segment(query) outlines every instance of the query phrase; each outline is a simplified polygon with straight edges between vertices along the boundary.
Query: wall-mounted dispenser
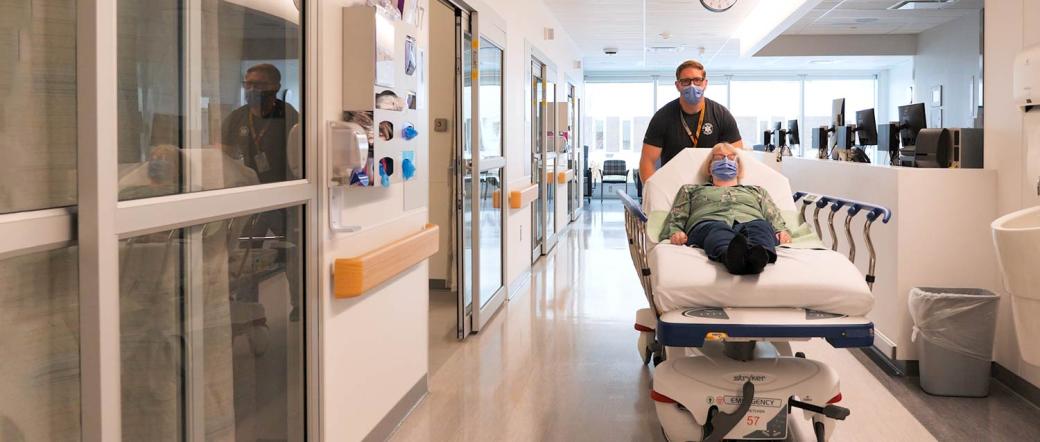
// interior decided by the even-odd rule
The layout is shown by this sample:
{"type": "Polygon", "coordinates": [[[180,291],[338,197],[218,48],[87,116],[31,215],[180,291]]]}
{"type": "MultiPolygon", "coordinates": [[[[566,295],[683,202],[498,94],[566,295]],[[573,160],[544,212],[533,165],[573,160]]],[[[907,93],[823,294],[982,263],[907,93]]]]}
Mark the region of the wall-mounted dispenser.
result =
{"type": "Polygon", "coordinates": [[[1013,99],[1017,106],[1021,107],[1027,112],[1035,106],[1040,105],[1040,44],[1023,50],[1015,57],[1013,72],[1013,99]]]}
{"type": "Polygon", "coordinates": [[[352,172],[356,169],[363,168],[368,156],[369,145],[367,132],[361,125],[351,122],[330,121],[328,129],[329,151],[329,186],[332,187],[349,185],[352,172]]]}

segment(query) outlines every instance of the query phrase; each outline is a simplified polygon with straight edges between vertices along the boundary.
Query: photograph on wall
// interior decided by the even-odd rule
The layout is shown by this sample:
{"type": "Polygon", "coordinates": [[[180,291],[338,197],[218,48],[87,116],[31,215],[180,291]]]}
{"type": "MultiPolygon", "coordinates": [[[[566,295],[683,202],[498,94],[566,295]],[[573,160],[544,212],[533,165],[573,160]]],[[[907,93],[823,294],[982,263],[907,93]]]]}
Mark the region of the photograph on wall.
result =
{"type": "Polygon", "coordinates": [[[342,119],[346,122],[351,122],[359,125],[365,130],[369,143],[368,156],[365,167],[355,168],[350,175],[349,185],[359,187],[367,187],[373,184],[370,179],[373,162],[375,136],[375,120],[373,111],[344,111],[342,119]]]}
{"type": "Polygon", "coordinates": [[[398,111],[403,111],[405,108],[405,101],[392,90],[383,90],[375,94],[375,98],[376,108],[381,110],[398,111]]]}
{"type": "Polygon", "coordinates": [[[405,42],[405,75],[412,76],[415,72],[417,65],[416,51],[417,47],[415,38],[411,36],[407,36],[405,42]]]}
{"type": "Polygon", "coordinates": [[[402,14],[403,20],[407,23],[417,27],[422,24],[418,22],[421,18],[419,11],[418,0],[404,0],[404,4],[402,14]]]}
{"type": "Polygon", "coordinates": [[[395,75],[394,59],[395,43],[395,30],[392,20],[381,14],[376,14],[375,25],[376,23],[376,84],[385,87],[393,87],[395,75]]]}
{"type": "Polygon", "coordinates": [[[367,4],[380,7],[384,14],[395,20],[402,18],[401,10],[398,6],[399,0],[369,0],[367,4]]]}
{"type": "Polygon", "coordinates": [[[425,109],[425,94],[421,93],[426,90],[425,88],[425,77],[424,52],[421,48],[416,50],[417,56],[416,58],[418,75],[415,77],[417,78],[416,91],[418,92],[416,100],[416,109],[425,109]]]}

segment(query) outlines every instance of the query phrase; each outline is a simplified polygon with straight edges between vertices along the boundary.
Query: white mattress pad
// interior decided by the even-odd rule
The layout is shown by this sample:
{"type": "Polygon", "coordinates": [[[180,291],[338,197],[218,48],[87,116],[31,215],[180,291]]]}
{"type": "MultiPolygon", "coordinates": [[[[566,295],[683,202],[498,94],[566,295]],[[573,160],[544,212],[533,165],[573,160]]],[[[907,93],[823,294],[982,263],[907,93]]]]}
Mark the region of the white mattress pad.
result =
{"type": "Polygon", "coordinates": [[[796,307],[852,316],[863,316],[873,308],[874,300],[862,273],[845,256],[830,250],[777,248],[778,259],[775,264],[769,264],[760,275],[730,275],[722,264],[710,261],[702,249],[668,244],[660,244],[648,252],[655,303],[660,313],[688,307],[796,307]]]}

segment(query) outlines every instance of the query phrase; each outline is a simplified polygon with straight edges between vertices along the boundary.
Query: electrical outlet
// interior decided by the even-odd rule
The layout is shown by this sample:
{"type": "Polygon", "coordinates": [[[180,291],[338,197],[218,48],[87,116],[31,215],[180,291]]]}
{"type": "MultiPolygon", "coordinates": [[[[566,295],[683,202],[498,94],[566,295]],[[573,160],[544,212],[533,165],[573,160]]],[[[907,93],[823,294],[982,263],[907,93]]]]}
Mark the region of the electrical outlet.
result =
{"type": "Polygon", "coordinates": [[[436,118],[434,121],[434,132],[448,132],[450,127],[450,123],[448,119],[444,118],[436,118]]]}

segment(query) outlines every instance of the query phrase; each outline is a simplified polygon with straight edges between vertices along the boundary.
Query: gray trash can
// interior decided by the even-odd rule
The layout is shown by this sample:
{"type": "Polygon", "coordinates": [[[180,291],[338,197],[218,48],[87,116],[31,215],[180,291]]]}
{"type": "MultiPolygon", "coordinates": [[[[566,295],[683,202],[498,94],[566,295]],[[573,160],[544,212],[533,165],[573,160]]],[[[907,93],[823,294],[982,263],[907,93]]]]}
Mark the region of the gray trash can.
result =
{"type": "Polygon", "coordinates": [[[930,394],[944,396],[983,397],[988,395],[993,345],[999,297],[988,290],[968,288],[941,288],[920,287],[910,290],[909,309],[914,322],[912,340],[916,343],[919,355],[920,383],[923,390],[930,394]]]}

